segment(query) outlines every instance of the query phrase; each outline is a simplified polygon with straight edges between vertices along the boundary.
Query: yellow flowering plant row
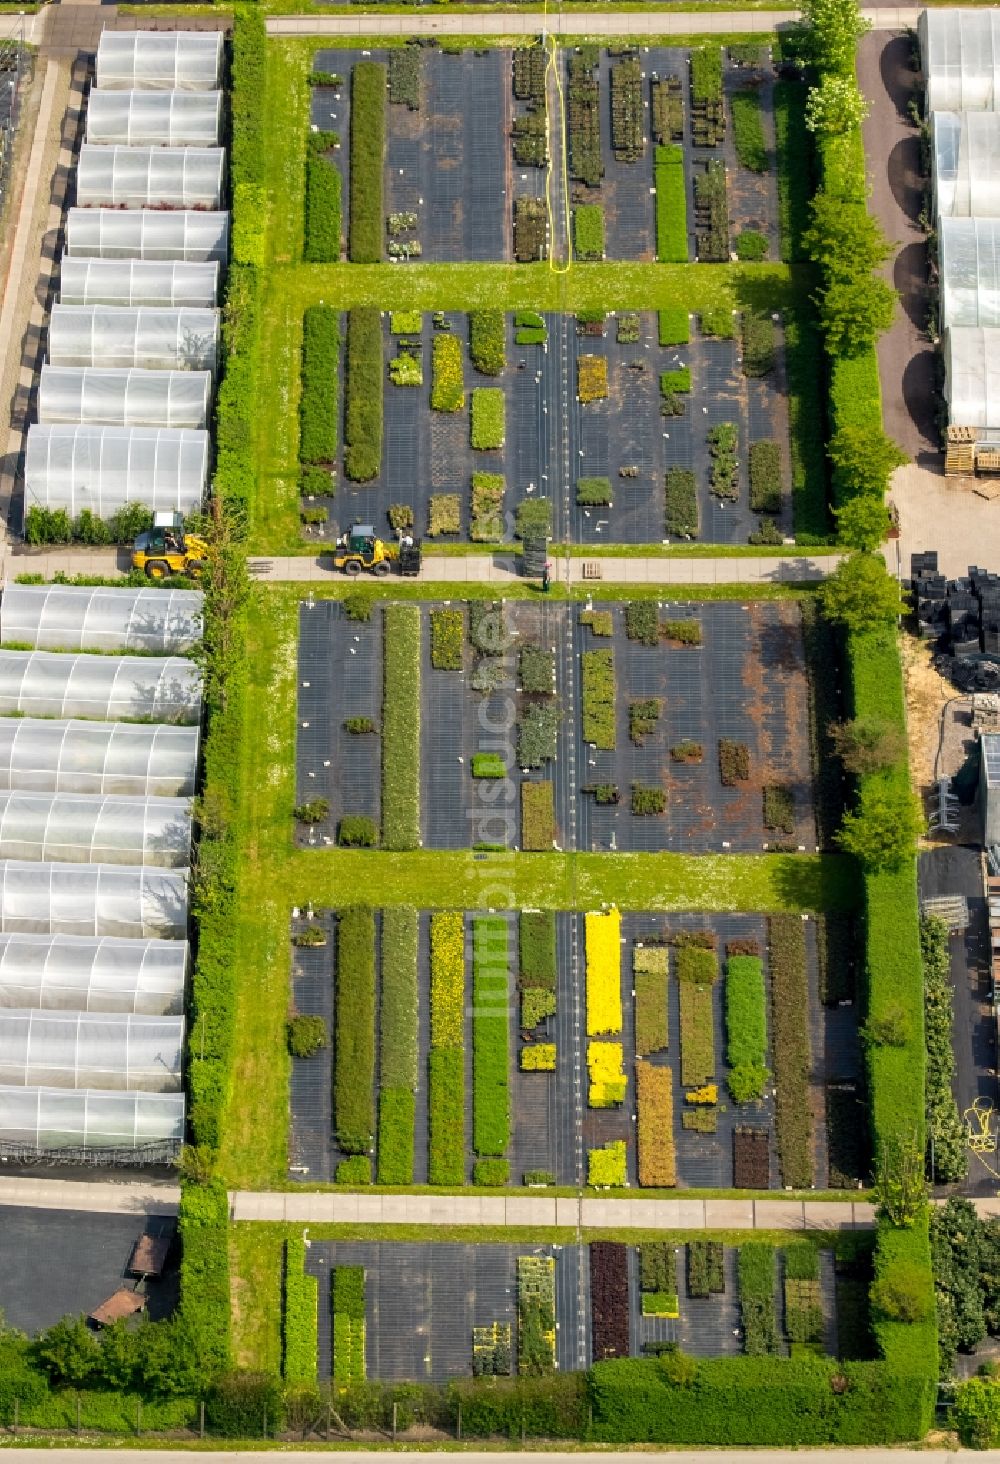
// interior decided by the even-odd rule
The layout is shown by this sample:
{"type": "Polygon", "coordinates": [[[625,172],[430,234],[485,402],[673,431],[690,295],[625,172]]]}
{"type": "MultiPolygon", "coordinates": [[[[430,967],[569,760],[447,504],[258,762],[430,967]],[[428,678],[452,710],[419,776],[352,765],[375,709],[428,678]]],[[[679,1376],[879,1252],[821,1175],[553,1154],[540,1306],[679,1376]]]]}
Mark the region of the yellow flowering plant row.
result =
{"type": "Polygon", "coordinates": [[[432,915],[430,933],[431,994],[431,1045],[433,1049],[464,1047],[464,999],[465,977],[464,918],[460,911],[442,911],[432,915]]]}
{"type": "Polygon", "coordinates": [[[594,1036],[619,1033],[622,1029],[621,968],[621,916],[617,908],[613,907],[605,912],[588,912],[585,916],[587,1035],[594,1036]]]}
{"type": "Polygon", "coordinates": [[[711,1082],[685,1094],[686,1103],[694,1104],[715,1105],[718,1101],[718,1083],[711,1082]]]}
{"type": "Polygon", "coordinates": [[[520,1069],[525,1072],[554,1072],[556,1068],[556,1046],[552,1043],[534,1043],[522,1047],[520,1055],[520,1069]]]}
{"type": "Polygon", "coordinates": [[[588,1044],[587,1060],[589,1081],[588,1104],[594,1108],[608,1108],[624,1102],[627,1082],[623,1068],[623,1047],[620,1042],[602,1041],[593,1041],[588,1044]]]}

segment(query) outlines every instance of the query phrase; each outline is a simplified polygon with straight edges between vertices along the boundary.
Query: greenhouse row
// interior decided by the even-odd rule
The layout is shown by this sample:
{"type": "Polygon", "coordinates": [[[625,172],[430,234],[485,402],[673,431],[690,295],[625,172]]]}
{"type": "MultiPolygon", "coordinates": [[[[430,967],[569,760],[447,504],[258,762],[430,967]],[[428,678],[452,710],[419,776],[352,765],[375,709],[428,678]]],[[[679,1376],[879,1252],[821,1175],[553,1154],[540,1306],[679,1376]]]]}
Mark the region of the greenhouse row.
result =
{"type": "Polygon", "coordinates": [[[218,301],[219,261],[197,262],[174,261],[89,259],[64,257],[61,265],[59,304],[161,307],[212,309],[218,301]]]}
{"type": "Polygon", "coordinates": [[[81,149],[77,170],[76,197],[78,205],[133,208],[220,209],[223,199],[225,152],[222,148],[174,148],[103,146],[84,144],[81,149]]]}
{"type": "Polygon", "coordinates": [[[200,731],[196,726],[155,725],[23,717],[0,717],[0,789],[24,792],[178,798],[194,796],[200,731]]]}
{"type": "Polygon", "coordinates": [[[136,368],[177,370],[216,371],[219,327],[216,309],[113,306],[82,306],[58,304],[52,308],[49,326],[48,360],[53,366],[136,368]]]}
{"type": "Polygon", "coordinates": [[[224,264],[228,258],[229,238],[229,213],[224,211],[181,211],[94,209],[74,207],[68,211],[65,231],[67,256],[74,259],[83,259],[205,262],[214,261],[224,264]]]}
{"type": "Polygon", "coordinates": [[[0,934],[17,933],[186,940],[188,909],[187,871],[138,866],[37,863],[25,861],[0,861],[0,934]]]}
{"type": "Polygon", "coordinates": [[[185,868],[189,865],[192,829],[191,801],[184,799],[10,792],[0,792],[0,859],[99,864],[117,864],[185,868]]]}
{"type": "Polygon", "coordinates": [[[218,90],[222,74],[222,35],[218,32],[105,31],[100,38],[96,61],[96,88],[109,90],[182,91],[204,92],[218,90]]]}
{"type": "Polygon", "coordinates": [[[0,1007],[28,1010],[127,1013],[150,1016],[181,1015],[189,949],[185,941],[117,939],[20,934],[0,936],[0,1007]]]}
{"type": "Polygon", "coordinates": [[[202,636],[203,596],[200,591],[165,589],[156,587],[126,588],[51,585],[29,586],[9,584],[0,598],[0,640],[3,644],[18,643],[19,647],[42,650],[129,651],[163,655],[188,651],[200,643],[202,636]]]}
{"type": "Polygon", "coordinates": [[[124,91],[96,88],[90,94],[87,115],[87,143],[98,145],[189,147],[216,147],[220,141],[222,91],[192,92],[182,90],[156,91],[132,90],[124,91]]]}
{"type": "Polygon", "coordinates": [[[185,1113],[183,1094],[116,1093],[35,1088],[0,1087],[0,1152],[13,1156],[57,1153],[66,1158],[88,1157],[97,1149],[122,1162],[138,1154],[151,1162],[173,1159],[183,1140],[185,1113]]]}
{"type": "Polygon", "coordinates": [[[186,516],[200,506],[207,488],[210,438],[207,430],[160,428],[87,426],[78,424],[32,425],[28,430],[24,475],[26,504],[66,509],[74,518],[86,509],[104,519],[130,503],[142,504],[152,511],[178,511],[186,516]]]}
{"type": "Polygon", "coordinates": [[[38,391],[38,418],[42,424],[84,424],[122,426],[139,425],[207,429],[211,399],[212,376],[207,371],[159,371],[139,369],[109,369],[81,367],[59,367],[46,365],[41,369],[38,391]]]}
{"type": "Polygon", "coordinates": [[[0,1086],[163,1092],[180,1092],[184,1025],[183,1017],[149,1017],[124,1014],[25,1011],[0,1008],[0,1086]]]}

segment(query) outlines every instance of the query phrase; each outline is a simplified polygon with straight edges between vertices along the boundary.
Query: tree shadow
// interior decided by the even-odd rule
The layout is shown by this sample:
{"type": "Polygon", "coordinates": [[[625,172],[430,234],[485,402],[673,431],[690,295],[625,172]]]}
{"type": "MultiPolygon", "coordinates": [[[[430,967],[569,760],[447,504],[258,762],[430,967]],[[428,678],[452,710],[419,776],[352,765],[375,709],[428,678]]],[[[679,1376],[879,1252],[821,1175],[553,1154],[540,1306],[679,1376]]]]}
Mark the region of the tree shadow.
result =
{"type": "Polygon", "coordinates": [[[917,76],[911,64],[911,41],[905,34],[891,37],[883,47],[879,60],[879,69],[884,87],[900,116],[908,117],[908,103],[914,95],[917,82],[917,76]]]}

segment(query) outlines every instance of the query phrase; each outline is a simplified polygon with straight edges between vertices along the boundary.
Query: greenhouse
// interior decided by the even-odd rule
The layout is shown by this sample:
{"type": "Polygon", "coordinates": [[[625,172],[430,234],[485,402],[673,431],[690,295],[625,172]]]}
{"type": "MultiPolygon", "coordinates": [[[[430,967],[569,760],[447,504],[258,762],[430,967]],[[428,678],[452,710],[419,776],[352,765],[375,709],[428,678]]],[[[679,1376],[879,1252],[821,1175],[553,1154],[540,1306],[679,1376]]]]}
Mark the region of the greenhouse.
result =
{"type": "Polygon", "coordinates": [[[0,1152],[12,1157],[45,1155],[54,1159],[77,1160],[97,1153],[116,1163],[170,1162],[178,1153],[184,1138],[185,1107],[183,1094],[121,1093],[43,1089],[1,1088],[0,1093],[0,1152]]]}
{"type": "Polygon", "coordinates": [[[38,398],[38,419],[44,424],[80,424],[121,426],[142,425],[207,429],[212,383],[211,373],[194,371],[159,371],[43,366],[39,377],[38,398]]]}
{"type": "Polygon", "coordinates": [[[113,721],[130,719],[148,722],[199,723],[202,689],[200,669],[194,662],[182,658],[128,657],[4,650],[0,649],[0,716],[21,713],[37,717],[74,717],[113,721]]]}
{"type": "Polygon", "coordinates": [[[55,366],[216,371],[220,312],[214,309],[110,306],[83,306],[56,304],[51,312],[48,334],[48,362],[55,366]]]}
{"type": "Polygon", "coordinates": [[[179,869],[189,865],[192,830],[192,806],[186,799],[0,792],[0,860],[137,865],[179,869]]]}
{"type": "Polygon", "coordinates": [[[24,471],[25,505],[66,509],[75,519],[85,508],[105,520],[129,503],[142,504],[153,512],[177,510],[185,516],[201,506],[207,488],[210,442],[207,430],[32,424],[28,429],[24,471]]]}
{"type": "Polygon", "coordinates": [[[88,143],[101,145],[156,146],[184,147],[189,146],[212,147],[219,145],[221,120],[221,91],[204,92],[135,90],[129,91],[94,88],[89,95],[86,122],[88,143]]]}
{"type": "Polygon", "coordinates": [[[1000,110],[1000,13],[993,8],[962,8],[924,9],[918,18],[918,32],[923,73],[926,80],[926,115],[937,111],[1000,110]]]}
{"type": "Polygon", "coordinates": [[[201,262],[218,261],[224,264],[228,257],[229,213],[225,211],[175,211],[74,208],[68,211],[65,236],[67,254],[74,258],[201,262]]]}
{"type": "Polygon", "coordinates": [[[0,935],[0,1008],[31,1010],[129,1013],[148,1016],[178,1015],[182,1014],[189,946],[184,941],[140,940],[38,935],[0,935]]]}
{"type": "Polygon", "coordinates": [[[48,864],[0,860],[0,933],[23,933],[186,940],[188,932],[188,871],[114,865],[48,864]]]}
{"type": "Polygon", "coordinates": [[[9,584],[0,597],[0,640],[36,649],[65,650],[139,651],[159,654],[182,653],[201,641],[203,596],[200,591],[163,589],[157,587],[123,588],[52,585],[26,586],[9,584]]]}
{"type": "Polygon", "coordinates": [[[96,88],[119,90],[169,90],[202,91],[218,89],[220,83],[223,39],[221,32],[105,31],[101,34],[96,61],[96,88]]]}
{"type": "Polygon", "coordinates": [[[932,117],[933,174],[935,189],[935,215],[964,218],[1000,216],[1000,112],[937,112],[932,117]]]}
{"type": "Polygon", "coordinates": [[[974,429],[977,443],[983,445],[1000,443],[1000,329],[984,329],[961,327],[944,332],[945,395],[950,425],[974,429]]]}
{"type": "Polygon", "coordinates": [[[1000,219],[940,218],[938,231],[940,282],[940,314],[942,327],[1000,327],[1000,219]]]}
{"type": "Polygon", "coordinates": [[[194,796],[196,780],[199,732],[197,727],[120,722],[113,723],[20,717],[0,717],[0,789],[24,792],[175,798],[194,796]]]}
{"type": "Polygon", "coordinates": [[[218,209],[222,206],[225,157],[225,150],[220,148],[179,148],[99,147],[84,143],[80,151],[76,175],[76,199],[79,206],[104,206],[129,208],[168,207],[182,209],[218,209]]]}
{"type": "Polygon", "coordinates": [[[180,1092],[184,1023],[183,1017],[151,1017],[120,1014],[31,1011],[0,1009],[0,1087],[9,1086],[126,1091],[180,1092]]]}
{"type": "Polygon", "coordinates": [[[218,261],[201,262],[93,259],[64,257],[60,263],[60,304],[183,307],[211,309],[217,304],[219,277],[218,261]]]}

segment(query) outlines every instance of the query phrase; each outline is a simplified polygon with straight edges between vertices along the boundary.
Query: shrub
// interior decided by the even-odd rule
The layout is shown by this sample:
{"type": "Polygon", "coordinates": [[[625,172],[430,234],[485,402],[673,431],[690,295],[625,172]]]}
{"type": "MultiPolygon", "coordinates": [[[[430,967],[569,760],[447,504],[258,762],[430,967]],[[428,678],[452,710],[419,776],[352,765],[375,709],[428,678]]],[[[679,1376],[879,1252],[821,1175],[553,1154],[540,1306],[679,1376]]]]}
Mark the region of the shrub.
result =
{"type": "Polygon", "coordinates": [[[310,1057],[328,1045],[328,1035],[326,1021],[319,1015],[294,1014],[287,1023],[287,1040],[289,1053],[294,1057],[305,1059],[310,1057]]]}
{"type": "Polygon", "coordinates": [[[461,501],[458,494],[431,494],[429,502],[428,536],[460,533],[461,521],[461,501]]]}
{"type": "Polygon", "coordinates": [[[682,1086],[689,1088],[708,1083],[713,1077],[715,1066],[714,1029],[712,987],[718,975],[717,959],[714,951],[695,946],[678,947],[676,969],[679,986],[680,1008],[681,1078],[682,1086]]]}
{"type": "Polygon", "coordinates": [[[461,609],[439,609],[430,611],[431,653],[431,663],[435,669],[461,670],[463,665],[463,653],[465,634],[465,616],[461,609]]]}
{"type": "Polygon", "coordinates": [[[329,801],[324,798],[316,798],[305,803],[297,805],[293,810],[296,820],[307,825],[313,825],[324,821],[329,814],[329,801]]]}
{"type": "Polygon", "coordinates": [[[472,473],[471,485],[472,489],[470,539],[475,542],[490,542],[502,540],[504,534],[503,503],[505,480],[501,474],[483,473],[472,473]]]}
{"type": "Polygon", "coordinates": [[[801,918],[780,914],[769,919],[769,962],[771,981],[771,1023],[774,1070],[777,1092],[775,1103],[775,1129],[782,1180],[787,1187],[804,1188],[812,1184],[812,1127],[809,1094],[811,1059],[809,1028],[808,986],[804,935],[801,918]]]}
{"type": "Polygon", "coordinates": [[[694,192],[698,223],[696,238],[697,256],[700,263],[711,262],[724,263],[728,261],[730,250],[726,170],[722,162],[716,159],[707,163],[704,172],[695,174],[694,192]]]}
{"type": "Polygon", "coordinates": [[[765,173],[768,169],[768,156],[764,136],[759,92],[753,87],[733,93],[731,97],[734,142],[738,160],[742,166],[755,173],[765,173]]]}
{"type": "Polygon", "coordinates": [[[633,600],[626,603],[625,614],[627,638],[648,646],[656,646],[659,640],[659,629],[658,606],[653,600],[633,600]]]}
{"type": "Polygon", "coordinates": [[[579,623],[590,627],[592,634],[596,637],[612,637],[614,628],[613,612],[590,609],[580,612],[579,623]]]}
{"type": "MultiPolygon", "coordinates": [[[[683,306],[673,306],[660,310],[657,315],[658,327],[658,341],[661,348],[689,343],[690,338],[690,316],[683,306]]],[[[686,261],[686,245],[685,247],[685,263],[686,261]]]]}
{"type": "Polygon", "coordinates": [[[922,920],[920,932],[924,983],[926,1065],[926,1101],[928,1144],[928,1172],[933,1182],[953,1182],[964,1178],[968,1168],[966,1131],[953,1092],[955,1061],[952,1033],[952,997],[948,927],[944,921],[934,916],[922,920]]]}
{"type": "Polygon", "coordinates": [[[371,1184],[371,1160],[367,1154],[357,1154],[341,1161],[337,1164],[335,1174],[335,1183],[340,1184],[354,1186],[371,1184]]]}
{"type": "Polygon", "coordinates": [[[748,1356],[778,1355],[779,1347],[774,1297],[775,1281],[774,1263],[775,1255],[773,1247],[765,1243],[747,1242],[738,1249],[738,1267],[741,1319],[744,1332],[744,1350],[748,1356]]]}
{"type": "Polygon", "coordinates": [[[764,1097],[768,1076],[767,1070],[766,998],[762,962],[758,956],[730,956],[727,962],[725,996],[727,1043],[727,1062],[730,1069],[728,1084],[734,1102],[744,1103],[764,1097]]]}
{"type": "Polygon", "coordinates": [[[352,68],[350,117],[349,257],[353,263],[374,264],[382,260],[383,196],[383,167],[385,152],[387,67],[381,62],[359,61],[352,68]]]}
{"type": "Polygon", "coordinates": [[[735,334],[733,315],[732,311],[722,306],[705,308],[701,313],[699,319],[700,329],[703,336],[724,339],[732,339],[735,334]]]}
{"type": "Polygon", "coordinates": [[[528,986],[521,992],[521,1026],[525,1028],[534,1027],[556,1012],[556,1000],[555,993],[528,986]]]}
{"type": "Polygon", "coordinates": [[[429,1179],[432,1184],[460,1185],[464,1183],[464,1117],[465,1095],[464,1064],[464,921],[460,912],[437,912],[431,919],[431,1047],[429,1058],[429,1179]]]}
{"type": "Polygon", "coordinates": [[[653,697],[637,701],[629,701],[629,730],[630,740],[637,745],[642,745],[648,735],[654,732],[662,711],[662,698],[653,697]]]}
{"type": "Polygon", "coordinates": [[[607,398],[608,394],[608,365],[605,357],[588,354],[577,356],[577,396],[579,401],[584,404],[607,398]]]}
{"type": "Polygon", "coordinates": [[[365,1318],[365,1273],[361,1266],[334,1266],[331,1275],[331,1288],[333,1319],[333,1383],[340,1385],[363,1381],[366,1375],[365,1358],[366,1323],[365,1318]]]}
{"type": "Polygon", "coordinates": [[[673,761],[683,764],[696,764],[701,762],[703,757],[703,747],[701,743],[689,739],[685,739],[671,747],[670,754],[673,761]]]}
{"type": "Polygon", "coordinates": [[[544,199],[521,196],[514,200],[514,254],[517,262],[529,262],[545,259],[547,252],[547,213],[544,199]]]}
{"type": "Polygon", "coordinates": [[[662,814],[666,807],[666,793],[661,787],[646,785],[636,781],[631,784],[631,812],[637,816],[649,816],[662,814]]]}
{"type": "Polygon", "coordinates": [[[592,1355],[595,1360],[629,1356],[629,1294],[628,1253],[625,1245],[617,1242],[597,1241],[589,1245],[592,1355]]]}
{"type": "Polygon", "coordinates": [[[750,779],[750,754],[747,744],[727,738],[719,738],[718,751],[721,782],[723,786],[734,786],[738,783],[750,779]]]}
{"type": "Polygon", "coordinates": [[[551,695],[555,693],[555,654],[532,645],[525,645],[520,650],[518,660],[518,673],[521,689],[524,693],[551,695]]]}
{"type": "Polygon", "coordinates": [[[605,253],[605,240],[604,211],[601,206],[592,204],[584,205],[576,205],[573,211],[573,240],[577,258],[581,260],[603,260],[605,253]]]}
{"type": "Polygon", "coordinates": [[[516,536],[521,539],[536,537],[551,538],[551,501],[547,498],[529,498],[521,501],[516,507],[515,530],[516,536]]]}
{"type": "Polygon", "coordinates": [[[418,919],[416,911],[407,907],[389,907],[382,911],[382,941],[379,1061],[378,1180],[380,1184],[409,1184],[413,1176],[414,1123],[414,1095],[417,1083],[417,989],[418,919]]]}
{"type": "Polygon", "coordinates": [[[679,620],[665,620],[659,623],[659,632],[661,637],[675,644],[695,647],[701,645],[703,639],[701,621],[696,618],[679,620]]]}
{"type": "Polygon", "coordinates": [[[612,500],[610,479],[604,477],[588,477],[576,479],[576,503],[585,506],[609,506],[612,500]]]}
{"type": "Polygon", "coordinates": [[[420,608],[412,605],[391,605],[384,609],[382,745],[382,834],[384,847],[390,851],[417,848],[420,838],[420,746],[414,731],[420,724],[420,683],[421,637],[420,608]]]}
{"type": "Polygon", "coordinates": [[[519,767],[526,770],[537,769],[556,756],[558,728],[562,713],[554,700],[547,703],[530,703],[523,708],[518,725],[517,762],[519,767]]]}
{"type": "Polygon", "coordinates": [[[550,781],[536,782],[523,781],[521,785],[521,846],[524,851],[548,851],[552,849],[556,836],[553,785],[550,781]]]}
{"type": "Polygon", "coordinates": [[[380,473],[383,426],[383,387],[381,318],[377,309],[359,306],[349,311],[347,330],[345,437],[345,474],[351,481],[364,482],[373,480],[380,473]]]}
{"type": "Polygon", "coordinates": [[[390,379],[394,385],[401,387],[419,387],[423,385],[423,371],[422,362],[420,357],[408,351],[404,351],[390,359],[388,368],[390,379]]]}
{"type": "Polygon", "coordinates": [[[687,1279],[689,1295],[696,1298],[706,1298],[713,1294],[720,1294],[725,1291],[724,1268],[724,1248],[721,1242],[696,1240],[687,1244],[687,1279]]]}
{"type": "Polygon", "coordinates": [[[451,412],[459,411],[465,406],[461,344],[452,334],[443,333],[435,335],[432,348],[432,382],[430,403],[433,410],[451,412]]]}
{"type": "Polygon", "coordinates": [[[587,912],[585,918],[587,1035],[592,1036],[619,1033],[622,1029],[621,972],[621,954],[620,950],[621,920],[620,912],[613,907],[604,912],[587,912]]]}
{"type": "Polygon", "coordinates": [[[423,324],[423,313],[419,310],[393,310],[390,314],[390,330],[393,335],[406,336],[415,336],[420,334],[423,324]]]}
{"type": "Polygon", "coordinates": [[[552,1043],[535,1043],[521,1047],[520,1056],[520,1070],[526,1072],[554,1072],[556,1068],[556,1046],[552,1043]]]}
{"type": "Polygon", "coordinates": [[[782,484],[781,451],[778,442],[771,440],[760,440],[750,443],[749,455],[750,508],[753,512],[774,514],[780,511],[782,484]]]}
{"type": "Polygon", "coordinates": [[[473,1185],[488,1187],[502,1187],[509,1183],[509,1161],[501,1158],[487,1158],[475,1161],[473,1168],[473,1185]]]}
{"type": "MultiPolygon", "coordinates": [[[[687,199],[683,149],[678,145],[666,144],[656,146],[654,158],[654,179],[656,195],[656,244],[658,261],[666,263],[686,263],[688,258],[687,199]]],[[[679,336],[680,324],[679,318],[669,333],[678,335],[678,340],[664,340],[661,314],[660,345],[685,343],[688,338],[686,312],[677,312],[684,315],[684,336],[679,336]]]]}
{"type": "Polygon", "coordinates": [[[482,375],[497,376],[502,373],[505,363],[505,313],[498,309],[480,309],[470,313],[470,355],[474,366],[482,375]]]}
{"type": "MultiPolygon", "coordinates": [[[[300,460],[304,463],[328,463],[335,459],[337,451],[337,382],[340,338],[338,312],[330,307],[319,305],[307,308],[303,317],[302,384],[299,413],[300,425],[300,460]]],[[[322,491],[329,492],[329,478],[322,491]]]]}
{"type": "Polygon", "coordinates": [[[698,512],[696,479],[693,471],[681,468],[669,468],[665,476],[665,532],[668,537],[693,538],[698,534],[698,512]]]}
{"type": "Polygon", "coordinates": [[[550,1372],[555,1366],[555,1262],[551,1256],[518,1256],[517,1261],[518,1371],[523,1377],[550,1372]]]}
{"type": "Polygon", "coordinates": [[[341,252],[341,175],[332,159],[325,154],[333,144],[330,133],[309,134],[307,145],[305,181],[303,258],[306,263],[327,263],[339,261],[341,252]]]}
{"type": "Polygon", "coordinates": [[[673,1134],[672,1073],[670,1068],[639,1061],[636,1066],[638,1123],[637,1130],[637,1157],[639,1185],[649,1187],[673,1187],[676,1183],[676,1155],[673,1134]]]}
{"type": "Polygon", "coordinates": [[[721,498],[735,502],[739,494],[738,427],[732,423],[722,423],[710,429],[707,435],[711,464],[710,488],[712,493],[721,498]]]}
{"type": "Polygon", "coordinates": [[[608,1142],[603,1148],[588,1150],[588,1172],[587,1181],[588,1187],[594,1188],[598,1187],[619,1188],[624,1187],[626,1182],[626,1145],[624,1140],[608,1142]]]}
{"type": "Polygon", "coordinates": [[[389,102],[406,106],[412,112],[420,109],[423,54],[418,44],[412,42],[404,46],[390,50],[388,65],[389,102]]]}
{"type": "Polygon", "coordinates": [[[741,318],[742,354],[742,369],[745,376],[755,378],[763,377],[774,369],[776,357],[775,328],[771,316],[744,311],[741,318]]]}
{"type": "Polygon", "coordinates": [[[377,828],[374,819],[360,815],[345,815],[339,820],[337,836],[338,845],[345,847],[375,847],[378,842],[377,828]]]}
{"type": "Polygon", "coordinates": [[[481,916],[473,918],[473,1147],[479,1156],[501,1156],[509,1143],[510,1127],[508,1018],[509,1008],[508,932],[506,919],[495,916],[481,916]]]}
{"type": "Polygon", "coordinates": [[[472,754],[472,777],[479,779],[499,779],[507,776],[507,765],[501,754],[493,752],[472,754]]]}
{"type": "Polygon", "coordinates": [[[589,1083],[588,1094],[588,1103],[590,1107],[603,1109],[613,1107],[624,1102],[627,1088],[627,1083],[623,1068],[623,1050],[621,1042],[601,1041],[589,1041],[587,1052],[587,1059],[589,1083]]]}
{"type": "Polygon", "coordinates": [[[370,592],[363,590],[359,590],[347,594],[341,604],[345,615],[349,620],[359,623],[366,623],[370,621],[374,600],[370,592]]]}
{"type": "Polygon", "coordinates": [[[554,992],[556,980],[556,924],[554,911],[522,911],[519,918],[519,984],[521,988],[536,987],[554,992]]]}
{"type": "Polygon", "coordinates": [[[471,416],[471,446],[478,450],[494,450],[503,448],[505,438],[505,396],[503,390],[498,388],[475,388],[472,393],[471,416]]]}
{"type": "Polygon", "coordinates": [[[567,117],[568,147],[569,151],[568,168],[569,176],[591,187],[597,187],[604,173],[601,149],[599,105],[599,80],[594,74],[596,59],[592,50],[570,54],[568,60],[567,117]]]}
{"type": "Polygon", "coordinates": [[[613,750],[616,744],[615,712],[616,708],[616,690],[613,651],[609,650],[584,651],[581,656],[582,718],[583,739],[600,749],[613,750]]]}
{"type": "Polygon", "coordinates": [[[369,1150],[374,1140],[375,927],[372,912],[366,909],[344,909],[339,916],[337,932],[337,975],[335,993],[334,1106],[334,1131],[339,1147],[347,1154],[363,1154],[369,1150]]]}
{"type": "Polygon", "coordinates": [[[743,262],[758,262],[766,259],[769,249],[769,242],[767,236],[755,230],[744,230],[735,238],[735,247],[737,258],[743,262]]]}
{"type": "Polygon", "coordinates": [[[668,1044],[668,951],[666,947],[636,945],[633,949],[633,984],[635,995],[635,1041],[637,1056],[643,1056],[665,1049],[668,1044]]]}
{"type": "Polygon", "coordinates": [[[431,948],[431,1048],[461,1048],[464,1043],[464,920],[460,911],[443,911],[432,915],[430,932],[431,948]]]}
{"type": "Polygon", "coordinates": [[[771,784],[764,787],[763,794],[763,821],[765,829],[777,831],[792,836],[795,831],[794,800],[792,791],[788,786],[771,784]]]}

